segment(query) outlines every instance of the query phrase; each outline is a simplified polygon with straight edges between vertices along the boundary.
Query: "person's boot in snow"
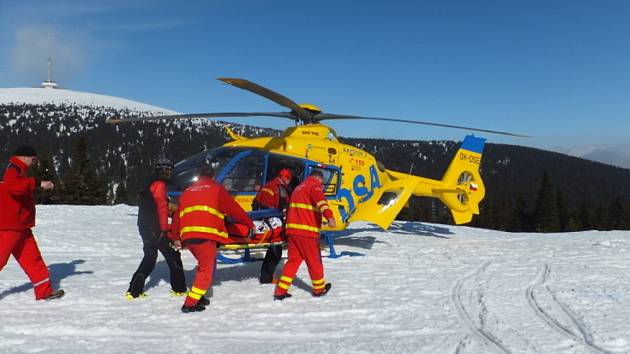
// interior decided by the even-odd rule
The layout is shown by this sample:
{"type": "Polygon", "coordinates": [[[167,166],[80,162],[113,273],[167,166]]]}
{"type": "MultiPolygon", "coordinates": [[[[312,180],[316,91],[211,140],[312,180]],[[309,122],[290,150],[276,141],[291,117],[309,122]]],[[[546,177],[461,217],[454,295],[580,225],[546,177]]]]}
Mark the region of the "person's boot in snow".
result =
{"type": "Polygon", "coordinates": [[[209,299],[205,298],[205,296],[203,296],[199,299],[198,304],[201,304],[203,306],[209,306],[210,302],[209,299]]]}
{"type": "Polygon", "coordinates": [[[289,298],[293,296],[289,293],[283,293],[285,294],[274,295],[274,301],[276,300],[281,301],[287,298],[289,298]]]}
{"type": "Polygon", "coordinates": [[[64,290],[60,289],[54,291],[47,297],[43,299],[47,301],[50,300],[52,300],[62,298],[65,294],[64,290]]]}
{"type": "Polygon", "coordinates": [[[183,305],[181,309],[182,313],[199,312],[203,311],[207,308],[201,304],[201,301],[198,302],[198,303],[192,306],[187,306],[183,305]]]}
{"type": "Polygon", "coordinates": [[[316,297],[320,297],[326,295],[329,290],[330,290],[332,285],[331,283],[327,283],[324,288],[316,292],[315,289],[312,294],[312,295],[316,297]]]}

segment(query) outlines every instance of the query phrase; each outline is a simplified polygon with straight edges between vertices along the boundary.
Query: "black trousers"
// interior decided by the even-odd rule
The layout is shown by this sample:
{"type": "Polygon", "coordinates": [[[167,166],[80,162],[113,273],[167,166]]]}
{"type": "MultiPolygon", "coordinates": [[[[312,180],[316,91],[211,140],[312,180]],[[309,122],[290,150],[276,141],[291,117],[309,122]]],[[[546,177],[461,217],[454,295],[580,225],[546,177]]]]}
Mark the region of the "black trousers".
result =
{"type": "Polygon", "coordinates": [[[187,292],[183,267],[180,252],[171,248],[167,237],[160,238],[160,231],[142,227],[139,227],[139,232],[142,239],[144,256],[138,268],[132,277],[128,291],[136,296],[144,290],[145,281],[154,269],[156,264],[158,251],[162,254],[170,270],[170,282],[172,290],[178,292],[187,292]]]}
{"type": "Polygon", "coordinates": [[[271,283],[274,275],[275,269],[282,257],[282,245],[268,247],[261,268],[259,281],[262,283],[271,283]]]}

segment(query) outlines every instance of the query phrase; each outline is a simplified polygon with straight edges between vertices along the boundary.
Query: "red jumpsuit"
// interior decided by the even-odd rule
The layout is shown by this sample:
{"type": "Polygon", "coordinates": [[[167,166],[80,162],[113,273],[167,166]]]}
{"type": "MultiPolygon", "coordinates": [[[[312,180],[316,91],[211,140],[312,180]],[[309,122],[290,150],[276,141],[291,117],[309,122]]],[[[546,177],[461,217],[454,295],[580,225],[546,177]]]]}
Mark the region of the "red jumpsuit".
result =
{"type": "Polygon", "coordinates": [[[35,224],[35,204],[34,195],[36,187],[35,177],[28,177],[28,167],[20,160],[15,157],[10,157],[10,163],[3,176],[3,183],[0,183],[0,271],[7,263],[11,253],[29,278],[33,285],[36,299],[38,300],[47,298],[53,291],[47,266],[42,257],[31,229],[35,224]]]}
{"type": "MultiPolygon", "coordinates": [[[[266,184],[257,194],[254,200],[253,205],[253,210],[274,208],[284,212],[287,207],[289,196],[287,189],[280,176],[279,176],[266,184]]],[[[261,265],[259,280],[262,284],[275,282],[274,276],[275,270],[282,257],[282,244],[268,247],[261,265]]]]}
{"type": "Polygon", "coordinates": [[[198,262],[197,272],[191,288],[184,303],[185,307],[194,307],[211,285],[216,258],[217,243],[226,243],[229,236],[225,224],[225,219],[229,218],[230,222],[243,224],[252,229],[254,224],[244,211],[225,189],[222,185],[207,177],[199,176],[197,181],[187,188],[180,197],[178,208],[174,216],[172,225],[173,237],[181,239],[183,244],[189,249],[198,262]]]}
{"type": "Polygon", "coordinates": [[[310,176],[294,190],[291,196],[286,219],[286,233],[288,241],[288,258],[277,286],[274,295],[282,295],[287,293],[302,262],[306,262],[311,280],[313,294],[319,294],[323,292],[326,284],[319,245],[319,233],[323,214],[327,219],[333,216],[324,196],[321,184],[317,178],[310,176]]]}
{"type": "Polygon", "coordinates": [[[281,210],[285,208],[288,198],[288,193],[286,188],[278,176],[276,178],[272,180],[262,187],[255,197],[254,201],[255,209],[262,209],[273,208],[281,210]]]}

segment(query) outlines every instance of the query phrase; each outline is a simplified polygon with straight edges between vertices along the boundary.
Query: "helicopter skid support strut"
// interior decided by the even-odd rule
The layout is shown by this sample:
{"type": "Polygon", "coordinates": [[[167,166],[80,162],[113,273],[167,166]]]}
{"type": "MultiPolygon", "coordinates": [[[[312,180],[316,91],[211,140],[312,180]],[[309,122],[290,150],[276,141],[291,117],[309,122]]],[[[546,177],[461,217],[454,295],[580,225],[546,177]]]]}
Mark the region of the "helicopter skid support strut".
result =
{"type": "Polygon", "coordinates": [[[337,253],[334,246],[334,241],[335,237],[340,236],[340,234],[335,232],[326,232],[321,234],[325,239],[329,249],[329,253],[328,258],[336,259],[345,256],[353,257],[358,256],[364,256],[364,254],[355,252],[348,251],[344,251],[337,253]]]}

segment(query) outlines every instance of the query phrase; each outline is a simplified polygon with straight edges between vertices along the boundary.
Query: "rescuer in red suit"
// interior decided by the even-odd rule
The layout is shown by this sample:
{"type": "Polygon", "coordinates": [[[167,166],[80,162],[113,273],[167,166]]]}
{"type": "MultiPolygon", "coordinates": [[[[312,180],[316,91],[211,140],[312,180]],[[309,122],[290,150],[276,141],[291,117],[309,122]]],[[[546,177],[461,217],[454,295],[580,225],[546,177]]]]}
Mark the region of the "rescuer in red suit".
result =
{"type": "MultiPolygon", "coordinates": [[[[262,187],[255,197],[252,206],[252,210],[269,209],[277,209],[283,212],[287,209],[290,194],[288,188],[293,176],[289,169],[283,167],[279,172],[276,178],[275,178],[262,187]]],[[[261,268],[259,280],[261,284],[267,284],[273,282],[275,268],[281,260],[282,254],[282,245],[268,246],[261,268]]]]}
{"type": "Polygon", "coordinates": [[[319,245],[319,232],[321,227],[322,217],[326,218],[330,227],[336,227],[336,222],[324,195],[322,186],[323,176],[322,172],[318,170],[313,170],[308,178],[295,189],[291,195],[286,221],[286,233],[288,241],[288,258],[274,292],[274,299],[281,300],[291,296],[288,291],[302,262],[305,261],[307,265],[312,284],[312,296],[324,296],[331,288],[331,284],[325,282],[324,272],[319,245]]]}
{"type": "Polygon", "coordinates": [[[198,179],[181,193],[178,207],[174,217],[172,227],[174,243],[179,247],[183,246],[189,249],[198,262],[197,270],[192,287],[189,291],[181,309],[183,313],[203,311],[209,302],[204,296],[212,283],[217,251],[217,244],[227,243],[228,235],[225,222],[245,224],[252,233],[254,225],[246,213],[231,196],[224,187],[213,180],[213,169],[208,164],[200,169],[198,179]]]}
{"type": "Polygon", "coordinates": [[[0,185],[0,271],[5,267],[11,254],[15,257],[17,262],[27,275],[33,285],[36,300],[61,298],[65,292],[60,289],[55,291],[52,287],[48,268],[42,257],[31,228],[35,226],[35,201],[34,196],[37,185],[43,190],[53,190],[54,184],[50,181],[41,181],[37,183],[34,177],[29,177],[29,168],[36,162],[37,156],[36,152],[31,146],[19,146],[11,158],[3,176],[3,181],[0,185]]]}

